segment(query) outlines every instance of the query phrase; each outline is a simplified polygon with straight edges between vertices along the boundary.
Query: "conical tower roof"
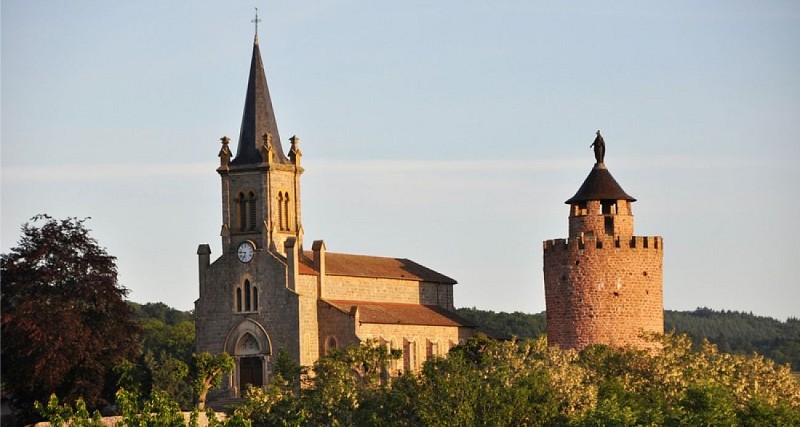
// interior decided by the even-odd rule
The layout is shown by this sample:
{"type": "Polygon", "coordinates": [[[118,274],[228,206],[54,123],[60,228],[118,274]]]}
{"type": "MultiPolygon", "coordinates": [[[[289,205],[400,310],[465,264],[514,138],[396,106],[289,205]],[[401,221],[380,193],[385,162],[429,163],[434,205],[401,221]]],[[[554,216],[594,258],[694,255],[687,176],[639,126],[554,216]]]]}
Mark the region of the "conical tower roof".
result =
{"type": "Polygon", "coordinates": [[[236,156],[232,162],[233,165],[256,164],[264,161],[259,149],[264,142],[263,138],[266,133],[271,135],[270,141],[274,154],[273,161],[279,163],[290,163],[281,146],[280,139],[261,57],[257,35],[254,42],[248,83],[242,121],[236,156]]]}
{"type": "Polygon", "coordinates": [[[570,204],[592,200],[626,200],[632,202],[636,201],[636,199],[627,194],[621,187],[607,169],[603,162],[597,162],[574,196],[564,203],[570,204]]]}

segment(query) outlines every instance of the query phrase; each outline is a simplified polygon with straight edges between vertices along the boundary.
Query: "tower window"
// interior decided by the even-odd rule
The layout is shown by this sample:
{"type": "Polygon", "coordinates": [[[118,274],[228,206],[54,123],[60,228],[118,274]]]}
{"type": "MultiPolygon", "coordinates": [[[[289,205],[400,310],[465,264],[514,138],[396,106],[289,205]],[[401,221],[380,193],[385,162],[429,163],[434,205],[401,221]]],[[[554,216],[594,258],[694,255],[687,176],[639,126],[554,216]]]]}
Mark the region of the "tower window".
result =
{"type": "Polygon", "coordinates": [[[249,201],[248,199],[249,204],[249,230],[255,230],[256,226],[256,209],[255,196],[253,192],[249,192],[249,201]]]}
{"type": "Polygon", "coordinates": [[[251,311],[251,288],[249,280],[245,280],[244,289],[244,301],[245,299],[244,306],[244,310],[247,311],[251,311]]]}
{"type": "Polygon", "coordinates": [[[253,298],[252,296],[253,302],[253,311],[258,311],[258,291],[257,287],[253,286],[252,291],[253,298]]]}
{"type": "Polygon", "coordinates": [[[289,223],[289,202],[290,202],[288,193],[284,193],[283,207],[283,216],[284,222],[283,229],[287,231],[290,230],[289,223]]]}
{"type": "Polygon", "coordinates": [[[236,290],[236,312],[241,312],[242,310],[242,292],[241,288],[237,287],[236,290]]]}
{"type": "Polygon", "coordinates": [[[611,236],[614,234],[614,217],[612,216],[605,216],[604,219],[605,234],[611,236]]]}
{"type": "Polygon", "coordinates": [[[280,231],[290,231],[289,222],[289,207],[290,201],[289,197],[288,192],[278,192],[278,203],[277,207],[278,213],[278,223],[280,231]]]}
{"type": "Polygon", "coordinates": [[[239,197],[237,201],[239,209],[239,227],[240,231],[245,231],[246,227],[247,219],[246,215],[247,213],[247,200],[243,193],[239,193],[239,197]]]}
{"type": "Polygon", "coordinates": [[[616,201],[607,201],[603,200],[605,201],[601,201],[601,204],[602,214],[608,215],[611,214],[616,214],[617,212],[617,206],[616,201]]]}
{"type": "Polygon", "coordinates": [[[237,198],[235,201],[238,211],[236,216],[235,216],[238,222],[238,228],[240,232],[256,230],[257,209],[255,193],[251,191],[247,195],[243,192],[239,193],[237,198]]]}
{"type": "Polygon", "coordinates": [[[283,193],[279,191],[278,198],[278,221],[279,227],[282,231],[283,230],[283,226],[284,220],[282,205],[283,207],[283,193]]]}

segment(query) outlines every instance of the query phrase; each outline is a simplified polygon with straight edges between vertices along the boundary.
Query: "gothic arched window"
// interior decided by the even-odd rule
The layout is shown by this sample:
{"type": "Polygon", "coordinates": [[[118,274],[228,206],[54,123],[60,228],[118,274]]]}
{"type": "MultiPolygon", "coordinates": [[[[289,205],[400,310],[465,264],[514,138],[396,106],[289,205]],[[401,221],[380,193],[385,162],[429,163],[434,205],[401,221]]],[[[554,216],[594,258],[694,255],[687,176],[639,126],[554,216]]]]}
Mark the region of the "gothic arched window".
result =
{"type": "Polygon", "coordinates": [[[237,287],[236,290],[236,302],[235,300],[236,308],[236,312],[241,312],[242,310],[242,292],[241,288],[237,287]]]}
{"type": "Polygon", "coordinates": [[[246,228],[247,217],[246,219],[247,211],[247,200],[245,197],[244,193],[239,193],[238,201],[239,219],[239,227],[240,231],[244,231],[246,228]]]}
{"type": "Polygon", "coordinates": [[[249,204],[249,230],[255,230],[256,226],[256,209],[255,196],[253,192],[249,192],[249,201],[248,199],[249,204]]]}
{"type": "Polygon", "coordinates": [[[335,350],[338,348],[338,343],[335,337],[331,336],[327,338],[325,346],[325,353],[326,355],[335,350]]]}
{"type": "Polygon", "coordinates": [[[283,230],[284,219],[284,215],[282,207],[283,205],[283,193],[279,191],[278,198],[278,223],[279,229],[283,230]]]}
{"type": "Polygon", "coordinates": [[[249,280],[245,280],[244,285],[244,310],[247,311],[251,311],[251,286],[249,280]]]}
{"type": "Polygon", "coordinates": [[[258,291],[257,287],[253,286],[252,289],[252,297],[253,307],[253,311],[258,311],[258,291]]]}
{"type": "Polygon", "coordinates": [[[288,231],[289,229],[290,231],[289,222],[289,197],[288,193],[284,193],[284,197],[282,209],[283,209],[283,216],[285,223],[284,221],[283,229],[288,231]]]}

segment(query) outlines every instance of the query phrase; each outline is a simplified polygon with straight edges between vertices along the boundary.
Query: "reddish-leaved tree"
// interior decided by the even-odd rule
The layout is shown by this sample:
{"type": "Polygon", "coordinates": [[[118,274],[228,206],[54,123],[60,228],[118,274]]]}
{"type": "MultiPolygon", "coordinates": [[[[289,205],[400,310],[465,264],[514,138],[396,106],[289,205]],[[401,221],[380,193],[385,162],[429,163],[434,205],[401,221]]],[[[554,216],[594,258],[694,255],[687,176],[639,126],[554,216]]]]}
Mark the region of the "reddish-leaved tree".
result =
{"type": "Polygon", "coordinates": [[[83,220],[72,218],[57,220],[45,215],[37,215],[22,227],[22,236],[17,246],[1,256],[2,306],[2,374],[3,390],[13,398],[12,402],[24,417],[31,413],[34,401],[47,402],[51,393],[56,393],[63,402],[73,403],[81,396],[90,408],[102,407],[114,398],[113,367],[126,358],[132,359],[137,354],[139,328],[125,299],[128,290],[118,284],[115,259],[90,236],[83,220]]]}

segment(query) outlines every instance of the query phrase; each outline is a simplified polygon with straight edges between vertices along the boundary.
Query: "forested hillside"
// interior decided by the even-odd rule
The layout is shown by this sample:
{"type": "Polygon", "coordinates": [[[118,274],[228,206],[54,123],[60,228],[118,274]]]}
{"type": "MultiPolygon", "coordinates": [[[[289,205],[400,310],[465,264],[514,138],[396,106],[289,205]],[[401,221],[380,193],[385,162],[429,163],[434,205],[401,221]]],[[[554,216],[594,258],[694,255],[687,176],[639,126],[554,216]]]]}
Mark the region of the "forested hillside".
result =
{"type": "MultiPolygon", "coordinates": [[[[690,312],[665,310],[665,332],[687,333],[697,345],[705,338],[719,347],[720,351],[737,354],[759,353],[781,363],[790,363],[794,371],[800,371],[800,318],[791,318],[784,322],[772,318],[734,311],[718,311],[707,308],[699,308],[690,312]]],[[[474,308],[458,308],[458,313],[463,317],[501,336],[515,336],[519,338],[536,337],[546,332],[545,313],[527,314],[519,312],[510,313],[481,310],[474,308]]]]}
{"type": "MultiPolygon", "coordinates": [[[[741,312],[699,308],[691,312],[665,310],[665,331],[687,334],[697,346],[704,339],[718,346],[719,351],[736,354],[747,354],[755,352],[768,357],[779,363],[790,363],[794,371],[800,371],[800,318],[791,318],[786,321],[741,312]]],[[[187,359],[193,348],[193,313],[176,310],[162,303],[132,304],[135,316],[143,326],[143,346],[145,351],[149,350],[156,356],[163,352],[180,359],[187,359]]],[[[490,335],[500,337],[534,338],[546,333],[545,313],[529,314],[518,312],[509,313],[473,308],[458,308],[458,314],[478,325],[490,335]]]]}

